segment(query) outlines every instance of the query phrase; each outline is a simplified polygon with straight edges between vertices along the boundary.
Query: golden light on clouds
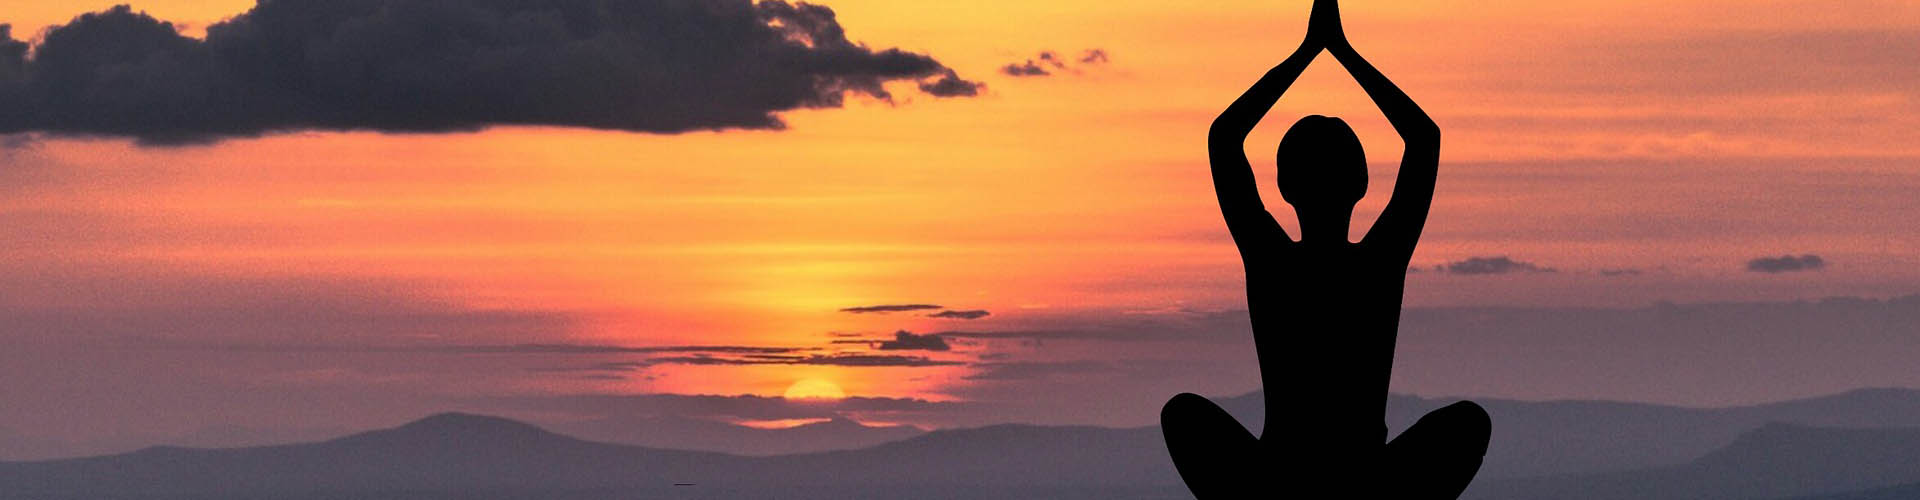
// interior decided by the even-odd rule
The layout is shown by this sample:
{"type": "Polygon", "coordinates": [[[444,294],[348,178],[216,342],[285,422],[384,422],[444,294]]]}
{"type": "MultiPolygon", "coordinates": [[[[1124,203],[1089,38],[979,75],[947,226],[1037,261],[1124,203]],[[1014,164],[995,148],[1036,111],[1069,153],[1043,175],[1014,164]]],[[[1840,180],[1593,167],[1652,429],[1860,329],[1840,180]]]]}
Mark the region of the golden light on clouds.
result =
{"type": "Polygon", "coordinates": [[[795,382],[782,393],[782,397],[789,400],[837,400],[846,398],[847,394],[836,384],[822,379],[804,379],[795,382]]]}

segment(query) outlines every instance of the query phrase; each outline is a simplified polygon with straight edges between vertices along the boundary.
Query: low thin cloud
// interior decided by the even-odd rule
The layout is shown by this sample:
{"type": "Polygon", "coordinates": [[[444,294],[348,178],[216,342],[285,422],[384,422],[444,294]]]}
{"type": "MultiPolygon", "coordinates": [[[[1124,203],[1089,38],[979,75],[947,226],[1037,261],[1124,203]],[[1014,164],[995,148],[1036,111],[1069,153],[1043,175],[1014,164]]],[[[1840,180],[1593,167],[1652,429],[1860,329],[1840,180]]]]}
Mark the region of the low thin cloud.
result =
{"type": "Polygon", "coordinates": [[[947,351],[952,349],[945,340],[936,335],[917,335],[904,330],[896,331],[894,340],[877,342],[877,350],[910,350],[947,351]]]}
{"type": "Polygon", "coordinates": [[[876,313],[907,312],[915,311],[943,309],[945,306],[929,304],[891,304],[887,305],[880,305],[851,307],[840,309],[840,312],[857,314],[876,313]]]}
{"type": "Polygon", "coordinates": [[[1491,275],[1517,273],[1553,273],[1555,269],[1538,265],[1533,263],[1515,260],[1507,256],[1496,256],[1492,257],[1471,257],[1461,261],[1451,262],[1441,265],[1437,269],[1451,274],[1472,275],[1491,275]]]}
{"type": "Polygon", "coordinates": [[[598,373],[605,374],[633,372],[643,370],[651,363],[640,361],[623,361],[619,362],[613,362],[597,363],[588,365],[539,368],[532,368],[528,371],[543,373],[598,373]]]}
{"type": "Polygon", "coordinates": [[[962,78],[954,71],[948,70],[946,74],[936,80],[920,82],[919,88],[924,92],[937,97],[972,97],[978,95],[985,87],[985,83],[966,80],[962,78]]]}
{"type": "Polygon", "coordinates": [[[136,341],[140,345],[163,349],[200,350],[242,352],[266,352],[407,353],[472,354],[549,354],[564,355],[705,353],[711,354],[759,355],[800,353],[819,349],[811,347],[797,347],[710,345],[642,346],[555,343],[480,345],[431,345],[325,344],[289,344],[229,342],[198,342],[155,339],[141,339],[136,341]]]}
{"type": "Polygon", "coordinates": [[[888,81],[918,82],[922,92],[941,97],[974,96],[980,88],[930,56],[894,48],[879,49],[848,39],[834,12],[825,6],[780,0],[700,2],[626,2],[610,9],[602,2],[533,2],[482,0],[456,2],[276,0],[209,27],[204,41],[180,35],[178,26],[121,5],[48,30],[33,50],[0,30],[0,134],[37,131],[53,135],[133,137],[145,145],[192,144],[296,130],[370,130],[392,132],[472,131],[498,125],[551,125],[656,133],[733,129],[782,129],[778,113],[800,109],[841,107],[847,93],[890,101],[888,81]]]}
{"type": "Polygon", "coordinates": [[[999,362],[977,363],[971,366],[979,370],[962,378],[966,380],[985,381],[1023,381],[1042,380],[1058,376],[1113,371],[1115,367],[1112,362],[1089,361],[1063,361],[1061,362],[999,362]]]}
{"type": "Polygon", "coordinates": [[[647,361],[652,364],[675,364],[713,366],[779,365],[811,365],[857,367],[922,367],[963,365],[963,362],[932,359],[924,356],[856,354],[816,355],[799,356],[779,355],[758,355],[735,357],[706,356],[702,355],[653,358],[647,361]]]}
{"type": "Polygon", "coordinates": [[[926,316],[934,318],[951,319],[972,320],[983,318],[992,314],[986,310],[946,310],[926,316]]]}
{"type": "Polygon", "coordinates": [[[853,397],[837,400],[820,400],[797,404],[778,397],[750,395],[619,394],[589,395],[528,396],[480,398],[469,401],[474,407],[566,413],[585,416],[637,415],[668,415],[688,417],[729,417],[748,420],[766,420],[840,417],[852,413],[907,414],[951,411],[967,405],[963,403],[938,402],[915,398],[853,397]]]}
{"type": "Polygon", "coordinates": [[[1824,268],[1826,264],[1825,260],[1818,255],[1807,254],[1799,256],[1785,255],[1774,257],[1762,257],[1749,260],[1746,264],[1746,269],[1751,272],[1768,273],[1778,273],[1808,271],[1814,271],[1824,268]]]}
{"type": "Polygon", "coordinates": [[[1023,63],[1013,63],[1002,67],[1001,72],[1006,75],[1018,77],[1039,76],[1049,76],[1052,72],[1030,60],[1023,63]]]}
{"type": "Polygon", "coordinates": [[[1061,73],[1080,74],[1083,67],[1105,65],[1111,61],[1109,54],[1103,49],[1086,49],[1079,57],[1071,59],[1053,51],[1041,51],[1033,57],[1025,60],[1004,65],[1000,70],[1002,74],[1017,77],[1043,77],[1061,73]]]}

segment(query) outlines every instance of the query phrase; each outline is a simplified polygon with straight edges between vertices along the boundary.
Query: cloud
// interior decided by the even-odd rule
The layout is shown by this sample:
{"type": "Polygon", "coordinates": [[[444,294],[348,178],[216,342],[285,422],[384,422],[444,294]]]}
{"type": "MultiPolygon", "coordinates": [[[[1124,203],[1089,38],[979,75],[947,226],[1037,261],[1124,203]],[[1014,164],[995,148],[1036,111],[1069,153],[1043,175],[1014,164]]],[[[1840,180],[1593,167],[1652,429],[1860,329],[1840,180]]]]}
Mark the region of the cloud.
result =
{"type": "MultiPolygon", "coordinates": [[[[1017,77],[1036,77],[1053,75],[1057,70],[1076,74],[1081,71],[1064,57],[1052,51],[1041,51],[1035,56],[1024,61],[1007,64],[1000,69],[1001,73],[1017,77]]],[[[1079,65],[1084,66],[1105,65],[1111,60],[1108,54],[1104,49],[1087,49],[1077,60],[1079,65]]]]}
{"type": "Polygon", "coordinates": [[[1520,272],[1539,273],[1546,273],[1557,272],[1552,268],[1543,267],[1532,263],[1514,260],[1506,256],[1496,256],[1494,257],[1471,257],[1461,261],[1452,262],[1442,265],[1439,269],[1452,274],[1475,275],[1485,275],[1504,274],[1520,272]]]}
{"type": "Polygon", "coordinates": [[[946,310],[937,313],[929,314],[928,317],[948,319],[974,320],[988,316],[992,313],[985,310],[946,310]]]}
{"type": "Polygon", "coordinates": [[[1786,255],[1776,257],[1763,257],[1750,260],[1746,263],[1746,269],[1751,272],[1768,273],[1777,273],[1819,270],[1825,266],[1825,261],[1819,255],[1808,254],[1800,256],[1786,255]]]}
{"type": "Polygon", "coordinates": [[[967,380],[988,381],[1017,381],[1040,380],[1060,375],[1080,374],[1112,371],[1116,369],[1113,363],[1092,361],[1064,361],[1060,362],[1004,362],[978,363],[971,365],[980,371],[963,377],[967,380]]]}
{"type": "Polygon", "coordinates": [[[158,348],[239,352],[344,353],[419,353],[442,354],[554,354],[569,355],[682,353],[760,355],[788,354],[817,350],[807,347],[736,346],[724,345],[638,346],[557,343],[478,345],[407,344],[311,344],[179,341],[156,339],[142,339],[142,344],[158,348]]]}
{"type": "Polygon", "coordinates": [[[205,41],[179,35],[176,26],[120,6],[49,29],[30,57],[11,36],[0,37],[0,133],[40,131],[58,135],[125,136],[149,145],[199,143],[292,130],[371,130],[393,132],[469,131],[497,125],[556,125],[655,133],[785,127],[777,113],[796,109],[841,107],[848,92],[889,101],[888,81],[914,81],[935,96],[968,96],[979,88],[928,55],[893,48],[877,50],[849,40],[831,8],[782,0],[650,1],[574,0],[554,3],[499,0],[428,2],[401,0],[276,0],[208,28],[205,41]]]}
{"type": "Polygon", "coordinates": [[[1644,270],[1632,268],[1612,268],[1608,269],[1601,269],[1598,271],[1601,275],[1610,277],[1627,276],[1636,276],[1644,274],[1644,270]]]}
{"type": "Polygon", "coordinates": [[[541,368],[532,368],[528,371],[546,373],[593,373],[598,372],[602,374],[631,372],[643,370],[649,365],[645,362],[635,361],[622,361],[620,362],[610,362],[598,363],[582,366],[553,367],[541,368]]]}
{"type": "Polygon", "coordinates": [[[1886,299],[1844,297],[1805,301],[1661,304],[1635,308],[1407,308],[1402,316],[1393,382],[1396,390],[1421,394],[1465,394],[1524,399],[1591,398],[1712,405],[1740,404],[1877,386],[1920,386],[1920,372],[1911,368],[1920,351],[1920,294],[1886,299]]]}
{"type": "Polygon", "coordinates": [[[1649,36],[1568,38],[1560,50],[1533,52],[1554,57],[1551,61],[1528,61],[1528,67],[1554,74],[1554,78],[1523,78],[1512,81],[1523,88],[1542,87],[1619,93],[1625,91],[1685,96],[1819,92],[1889,91],[1912,95],[1914,85],[1920,82],[1920,55],[1909,49],[1920,43],[1920,29],[1897,28],[1823,29],[1765,29],[1697,34],[1681,37],[1649,36]]]}
{"type": "Polygon", "coordinates": [[[917,335],[904,330],[895,332],[895,340],[879,342],[877,346],[878,350],[912,350],[947,351],[951,349],[947,342],[937,335],[917,335]]]}
{"type": "Polygon", "coordinates": [[[931,359],[923,356],[850,354],[816,355],[803,356],[789,355],[753,355],[737,357],[720,357],[701,355],[653,358],[647,361],[652,364],[674,364],[720,366],[762,365],[813,365],[859,367],[921,367],[962,365],[962,362],[931,359]]]}
{"type": "Polygon", "coordinates": [[[470,400],[476,407],[599,416],[614,415],[668,415],[690,417],[728,417],[747,420],[771,420],[839,417],[849,413],[876,413],[893,414],[943,412],[965,407],[967,403],[939,402],[912,398],[854,397],[838,400],[809,401],[799,405],[778,397],[747,395],[726,396],[720,395],[646,394],[634,395],[589,395],[513,396],[470,400]]]}
{"type": "Polygon", "coordinates": [[[937,80],[920,82],[919,87],[923,92],[939,97],[969,97],[976,96],[985,87],[984,83],[965,80],[954,71],[948,70],[946,74],[937,80]]]}
{"type": "Polygon", "coordinates": [[[864,306],[844,308],[839,311],[844,312],[857,314],[872,313],[883,313],[917,311],[922,310],[942,309],[944,306],[928,304],[895,304],[891,305],[884,305],[864,306]]]}
{"type": "Polygon", "coordinates": [[[23,75],[29,44],[12,39],[11,32],[12,26],[7,24],[0,24],[0,82],[15,81],[23,75]]]}
{"type": "Polygon", "coordinates": [[[1006,75],[1019,77],[1034,76],[1047,76],[1052,74],[1048,70],[1041,66],[1030,60],[1023,63],[1013,63],[1002,67],[1001,72],[1006,75]]]}
{"type": "Polygon", "coordinates": [[[1246,312],[1242,310],[1202,311],[1181,309],[1169,311],[1098,311],[1045,316],[1025,315],[1020,328],[1003,330],[953,330],[927,334],[947,339],[992,340],[1030,340],[1034,341],[1057,340],[1123,342],[1190,341],[1210,343],[1243,341],[1251,335],[1246,312]]]}

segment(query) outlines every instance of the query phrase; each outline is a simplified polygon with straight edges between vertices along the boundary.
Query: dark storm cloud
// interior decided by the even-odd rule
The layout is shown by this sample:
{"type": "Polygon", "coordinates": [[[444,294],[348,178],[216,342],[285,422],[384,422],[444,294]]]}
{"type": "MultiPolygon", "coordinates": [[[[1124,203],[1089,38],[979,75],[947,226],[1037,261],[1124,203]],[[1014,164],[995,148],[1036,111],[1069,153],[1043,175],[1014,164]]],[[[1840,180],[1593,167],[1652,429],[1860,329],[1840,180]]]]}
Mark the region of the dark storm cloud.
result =
{"type": "Polygon", "coordinates": [[[851,354],[788,356],[768,355],[730,357],[708,356],[704,355],[663,357],[647,360],[652,364],[674,364],[718,366],[763,365],[815,365],[857,367],[917,367],[962,365],[962,362],[931,359],[921,356],[851,354]]]}
{"type": "Polygon", "coordinates": [[[894,340],[877,342],[877,350],[910,350],[947,351],[951,349],[947,342],[937,335],[916,335],[910,332],[902,330],[895,332],[894,340]]]}
{"type": "Polygon", "coordinates": [[[1818,270],[1825,266],[1825,260],[1817,255],[1808,254],[1799,256],[1787,255],[1775,257],[1763,257],[1750,260],[1746,263],[1746,269],[1751,272],[1768,273],[1777,273],[1818,270]]]}
{"type": "Polygon", "coordinates": [[[928,304],[892,304],[890,305],[882,305],[851,307],[840,309],[841,312],[853,313],[855,314],[876,313],[904,312],[925,310],[942,309],[944,306],[928,304]]]}
{"type": "Polygon", "coordinates": [[[992,313],[985,310],[946,310],[937,313],[929,314],[928,317],[948,319],[974,320],[988,316],[992,313]]]}
{"type": "Polygon", "coordinates": [[[29,44],[12,39],[11,32],[11,25],[5,24],[0,24],[0,82],[9,82],[19,79],[23,73],[29,44]]]}
{"type": "Polygon", "coordinates": [[[895,49],[876,50],[849,40],[833,11],[823,6],[777,0],[558,0],[540,3],[515,0],[276,0],[208,28],[205,41],[182,37],[173,25],[121,6],[50,29],[28,59],[21,43],[0,35],[0,133],[40,131],[58,135],[128,136],[147,144],[193,143],[301,129],[418,132],[475,130],[495,125],[558,125],[657,133],[737,128],[776,129],[785,126],[775,113],[796,109],[840,107],[847,92],[889,100],[886,81],[917,80],[930,95],[965,96],[979,88],[929,56],[895,49]]]}
{"type": "Polygon", "coordinates": [[[1452,274],[1477,275],[1485,275],[1504,274],[1520,272],[1555,272],[1555,269],[1540,266],[1532,263],[1514,260],[1506,256],[1496,256],[1494,257],[1471,257],[1461,261],[1451,262],[1443,265],[1440,269],[1452,274]]]}

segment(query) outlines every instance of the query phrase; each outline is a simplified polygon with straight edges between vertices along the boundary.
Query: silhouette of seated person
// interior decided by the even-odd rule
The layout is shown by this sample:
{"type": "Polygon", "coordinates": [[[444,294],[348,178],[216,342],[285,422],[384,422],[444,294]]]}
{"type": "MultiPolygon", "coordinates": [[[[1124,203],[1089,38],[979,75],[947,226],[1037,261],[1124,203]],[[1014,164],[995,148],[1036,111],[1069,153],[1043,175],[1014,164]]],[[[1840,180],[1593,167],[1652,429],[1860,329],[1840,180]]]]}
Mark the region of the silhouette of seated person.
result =
{"type": "Polygon", "coordinates": [[[1258,81],[1214,121],[1207,141],[1217,197],[1231,234],[1243,258],[1249,309],[1266,401],[1265,426],[1257,438],[1217,405],[1193,393],[1176,396],[1162,410],[1162,426],[1169,451],[1182,478],[1198,498],[1328,498],[1457,499],[1479,468],[1489,437],[1490,421],[1480,406],[1464,401],[1428,414],[1388,444],[1383,421],[1406,271],[1431,205],[1438,160],[1439,130],[1432,120],[1407,96],[1354,50],[1343,34],[1336,0],[1316,0],[1302,47],[1258,81]],[[1242,144],[1254,127],[1322,49],[1331,54],[1355,78],[1407,144],[1389,204],[1360,242],[1348,242],[1351,214],[1368,187],[1363,147],[1350,127],[1337,117],[1309,116],[1292,125],[1277,150],[1279,191],[1297,213],[1301,236],[1294,242],[1263,206],[1242,144]]]}

